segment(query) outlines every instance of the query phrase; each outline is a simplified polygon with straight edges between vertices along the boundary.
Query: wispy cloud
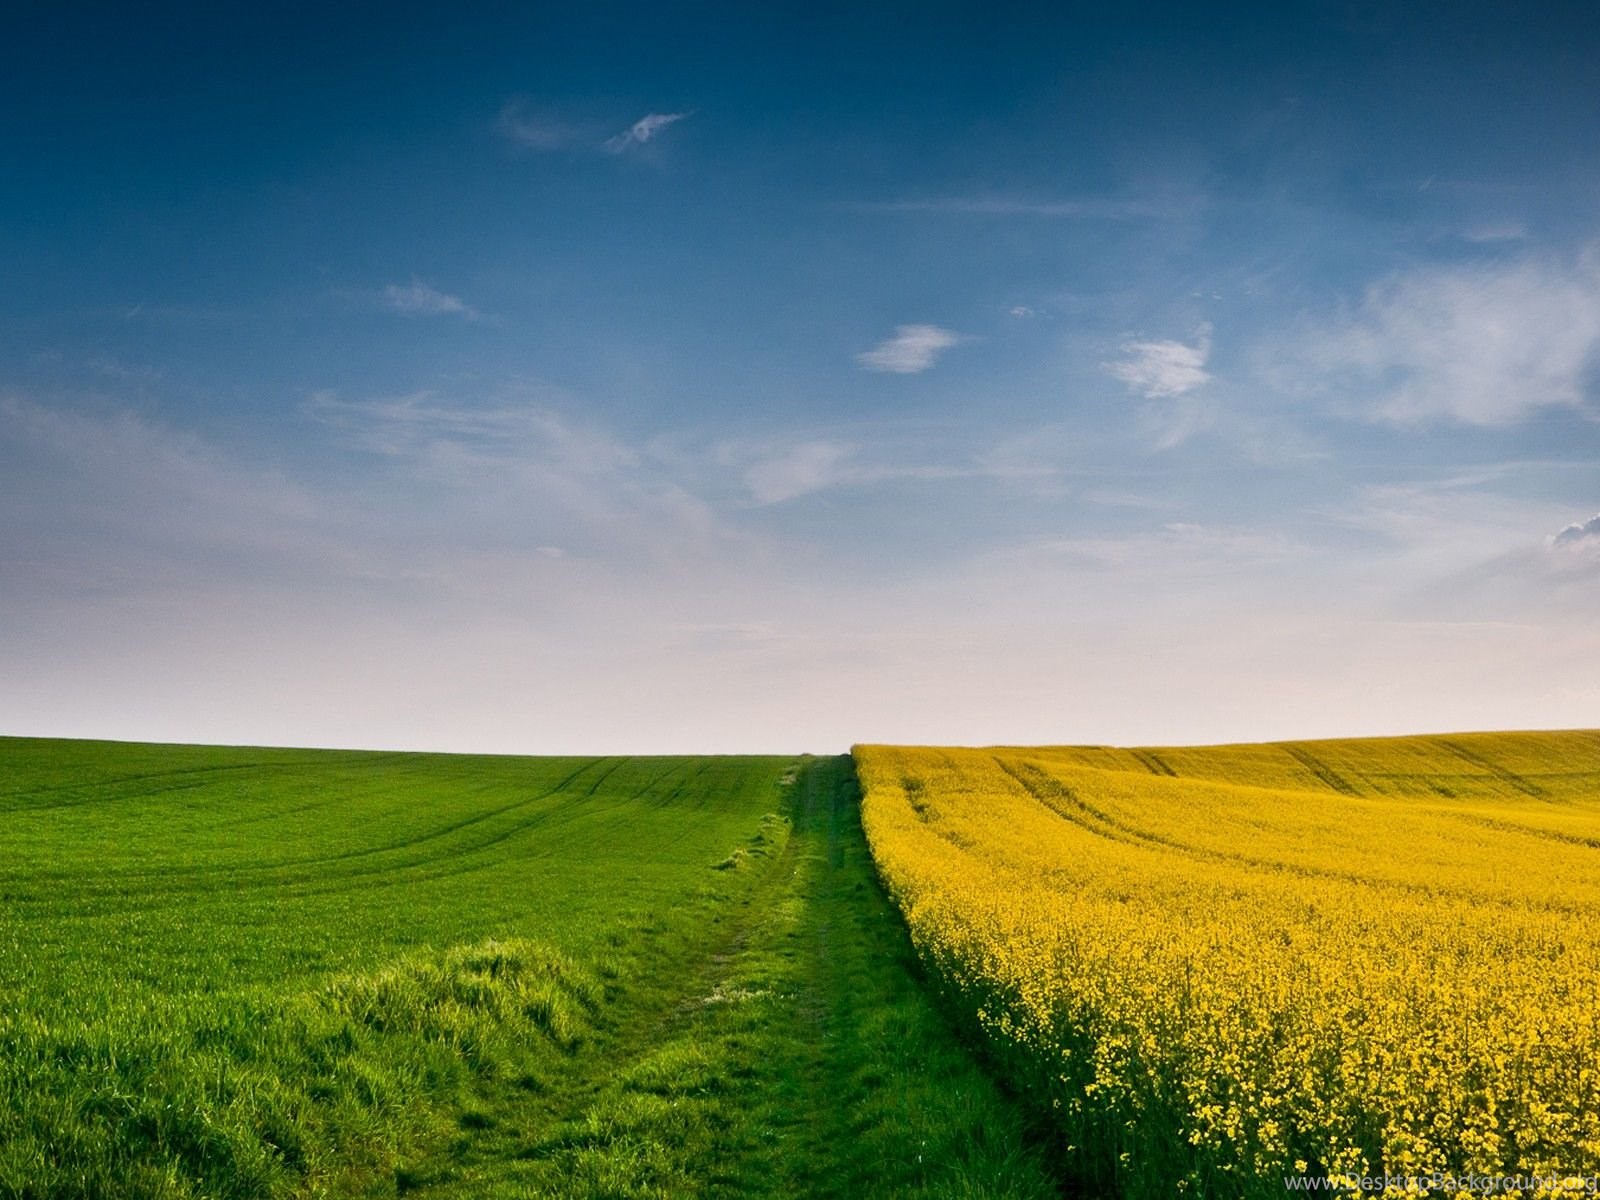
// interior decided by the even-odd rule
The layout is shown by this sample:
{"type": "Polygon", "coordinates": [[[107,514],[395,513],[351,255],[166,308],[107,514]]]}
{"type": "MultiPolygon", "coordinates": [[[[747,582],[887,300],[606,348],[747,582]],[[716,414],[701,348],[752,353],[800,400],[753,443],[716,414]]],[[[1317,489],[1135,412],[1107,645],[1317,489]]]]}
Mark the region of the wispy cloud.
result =
{"type": "Polygon", "coordinates": [[[908,324],[898,326],[894,335],[871,350],[858,354],[855,359],[864,369],[901,374],[916,374],[930,369],[944,351],[964,340],[961,334],[930,324],[908,324]]]}
{"type": "Polygon", "coordinates": [[[502,136],[519,146],[532,150],[549,152],[564,149],[580,143],[584,132],[572,122],[534,108],[525,99],[517,98],[510,101],[502,108],[496,127],[502,136]]]}
{"type": "Polygon", "coordinates": [[[1592,254],[1569,263],[1534,258],[1485,266],[1433,268],[1396,275],[1370,288],[1356,309],[1297,335],[1269,366],[1269,374],[1288,390],[1354,399],[1363,415],[1385,422],[1412,425],[1441,420],[1485,427],[1515,423],[1544,408],[1583,406],[1600,348],[1600,259],[1592,254]]]}
{"type": "Polygon", "coordinates": [[[1209,325],[1202,325],[1193,344],[1173,340],[1125,342],[1121,348],[1124,358],[1102,364],[1104,371],[1147,399],[1179,397],[1201,387],[1212,378],[1205,368],[1211,350],[1209,325]]]}
{"type": "Polygon", "coordinates": [[[842,206],[855,211],[889,214],[936,214],[983,217],[1029,217],[1050,219],[1127,221],[1163,217],[1171,211],[1171,206],[1154,200],[1119,198],[1045,199],[998,196],[948,196],[848,203],[842,206]]]}
{"type": "Polygon", "coordinates": [[[384,305],[394,311],[413,316],[455,315],[468,319],[476,319],[480,314],[472,307],[456,296],[442,292],[414,278],[408,285],[391,284],[383,289],[382,298],[384,305]]]}
{"type": "Polygon", "coordinates": [[[760,505],[776,504],[837,485],[850,479],[856,474],[849,462],[858,450],[855,445],[824,440],[803,442],[749,464],[743,471],[743,479],[753,499],[760,505]]]}
{"type": "Polygon", "coordinates": [[[1064,559],[1084,567],[1096,567],[1116,571],[1142,570],[1164,572],[1180,567],[1188,570],[1228,563],[1236,565],[1244,560],[1283,560],[1309,554],[1309,548],[1293,536],[1278,530],[1211,526],[1190,522],[1169,522],[1152,529],[1144,529],[1118,536],[1048,538],[998,550],[994,556],[1001,561],[1023,559],[1064,559]]]}
{"type": "Polygon", "coordinates": [[[689,117],[690,112],[660,113],[652,112],[636,121],[627,129],[605,141],[602,148],[611,153],[620,154],[651,142],[666,128],[689,117]]]}
{"type": "Polygon", "coordinates": [[[1538,622],[1561,613],[1585,623],[1592,620],[1594,587],[1600,579],[1600,516],[1564,527],[1556,533],[1537,540],[1527,535],[1544,506],[1486,496],[1480,503],[1484,508],[1497,503],[1508,518],[1525,518],[1520,526],[1508,522],[1506,528],[1444,528],[1440,533],[1446,546],[1452,539],[1457,547],[1458,567],[1440,572],[1422,588],[1431,612],[1458,613],[1538,622]]]}
{"type": "Polygon", "coordinates": [[[958,453],[895,439],[869,439],[863,443],[828,437],[799,437],[787,442],[723,442],[716,446],[712,457],[719,466],[733,469],[752,502],[759,507],[774,505],[826,490],[841,488],[866,488],[889,484],[990,480],[1032,484],[1053,473],[1053,468],[1018,460],[1002,451],[974,451],[968,446],[958,453]]]}
{"type": "Polygon", "coordinates": [[[482,486],[484,468],[492,467],[504,477],[508,471],[558,468],[567,475],[607,475],[640,465],[638,452],[598,430],[578,425],[538,397],[507,395],[483,404],[466,403],[428,391],[365,400],[347,400],[330,391],[315,392],[304,405],[307,417],[344,432],[352,444],[367,452],[408,463],[432,477],[471,487],[482,486]]]}
{"type": "Polygon", "coordinates": [[[1412,615],[1471,619],[1524,620],[1555,611],[1592,612],[1592,593],[1579,586],[1600,573],[1600,539],[1587,536],[1584,525],[1570,525],[1554,535],[1537,536],[1534,532],[1557,527],[1567,511],[1563,504],[1527,495],[1514,478],[1523,471],[1514,464],[1496,464],[1441,477],[1367,485],[1356,489],[1348,503],[1329,507],[1322,514],[1330,528],[1342,527],[1361,535],[1366,543],[1360,551],[1345,543],[1341,566],[1352,593],[1390,591],[1412,615]]]}
{"type": "Polygon", "coordinates": [[[161,368],[140,364],[130,364],[114,357],[97,355],[87,360],[85,364],[91,371],[122,384],[140,386],[153,384],[163,379],[164,373],[161,368]]]}
{"type": "Polygon", "coordinates": [[[289,576],[306,560],[341,561],[324,534],[339,512],[314,493],[271,470],[230,456],[195,436],[165,430],[133,412],[85,413],[52,409],[16,396],[0,396],[0,507],[13,516],[0,531],[0,564],[32,564],[29,570],[0,571],[0,601],[53,587],[65,588],[75,596],[130,595],[146,591],[153,581],[193,590],[244,571],[289,576]]]}
{"type": "MultiPolygon", "coordinates": [[[[1051,523],[1005,517],[992,536],[1052,533],[1047,539],[878,579],[856,569],[834,571],[806,537],[860,534],[878,555],[886,544],[872,504],[852,505],[852,521],[809,523],[747,502],[884,479],[953,477],[983,470],[969,445],[876,444],[868,434],[813,431],[759,445],[677,466],[594,425],[575,402],[510,384],[480,397],[424,393],[376,399],[318,397],[311,411],[351,453],[283,476],[261,462],[261,443],[222,448],[129,414],[77,415],[0,399],[0,640],[0,720],[13,732],[560,752],[770,748],[775,727],[816,746],[846,743],[861,730],[902,741],[1047,741],[1066,722],[1092,740],[1155,741],[1200,710],[1216,719],[1187,736],[1207,740],[1328,730],[1350,712],[1382,725],[1551,724],[1595,702],[1592,537],[1554,548],[1545,537],[1577,515],[1567,506],[1438,510],[1423,539],[1369,552],[1376,538],[1330,543],[1285,512],[1260,525],[1159,506],[1051,523]],[[1419,608],[1433,626],[1370,619],[1403,586],[1517,544],[1552,561],[1519,583],[1459,611],[1419,608]],[[704,679],[705,704],[684,704],[682,679],[704,679]],[[1494,696],[1440,711],[1438,697],[1481,697],[1489,679],[1494,696]],[[1369,547],[1360,557],[1327,554],[1330,544],[1369,547]],[[703,488],[726,502],[711,511],[693,497],[703,488]],[[1391,681],[1375,716],[1371,680],[1391,681]],[[1558,596],[1542,610],[1524,594],[1558,596]]],[[[1379,496],[1374,514],[1390,520],[1403,497],[1379,496]]]]}
{"type": "Polygon", "coordinates": [[[535,106],[524,98],[514,98],[503,107],[496,124],[498,133],[521,148],[541,152],[569,151],[602,152],[618,155],[643,147],[657,138],[669,127],[693,115],[690,111],[648,113],[614,136],[604,136],[604,126],[592,120],[578,120],[535,106]]]}
{"type": "Polygon", "coordinates": [[[1526,225],[1520,221],[1497,221],[1480,223],[1466,228],[1461,235],[1463,240],[1477,244],[1525,241],[1529,235],[1526,225]]]}
{"type": "MultiPolygon", "coordinates": [[[[358,453],[286,477],[259,463],[261,446],[223,447],[127,413],[57,411],[0,395],[0,659],[9,664],[0,693],[0,728],[84,736],[96,732],[149,739],[357,745],[433,744],[498,736],[505,746],[554,745],[585,737],[625,674],[650,693],[631,702],[654,711],[667,695],[645,681],[683,672],[641,662],[705,661],[677,648],[666,622],[764,620],[788,593],[757,539],[728,532],[682,485],[576,417],[518,407],[513,396],[491,395],[482,407],[443,396],[343,402],[324,395],[313,415],[338,424],[353,447],[388,446],[378,458],[358,453]],[[606,687],[528,688],[527,679],[577,677],[580,656],[608,655],[606,687]],[[413,699],[420,695],[465,699],[445,712],[413,699]],[[229,663],[230,687],[220,687],[219,661],[229,663]],[[69,657],[39,651],[71,645],[69,657]]],[[[687,720],[659,748],[694,733],[687,720]]]]}

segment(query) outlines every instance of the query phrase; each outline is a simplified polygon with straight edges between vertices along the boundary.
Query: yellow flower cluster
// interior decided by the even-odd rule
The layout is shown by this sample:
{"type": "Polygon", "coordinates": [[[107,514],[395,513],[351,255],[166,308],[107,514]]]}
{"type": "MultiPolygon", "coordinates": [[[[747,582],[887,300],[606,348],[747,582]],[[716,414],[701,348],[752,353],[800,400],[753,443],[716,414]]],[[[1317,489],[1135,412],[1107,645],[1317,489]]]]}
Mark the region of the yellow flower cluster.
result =
{"type": "Polygon", "coordinates": [[[935,976],[978,1022],[1005,1071],[1056,1109],[1071,1168],[1096,1185],[1132,1197],[1284,1195],[1284,1175],[1388,1177],[1385,1194],[1422,1194],[1435,1176],[1583,1176],[1600,1172],[1600,733],[1474,735],[1155,750],[857,748],[865,828],[881,874],[935,976]]]}

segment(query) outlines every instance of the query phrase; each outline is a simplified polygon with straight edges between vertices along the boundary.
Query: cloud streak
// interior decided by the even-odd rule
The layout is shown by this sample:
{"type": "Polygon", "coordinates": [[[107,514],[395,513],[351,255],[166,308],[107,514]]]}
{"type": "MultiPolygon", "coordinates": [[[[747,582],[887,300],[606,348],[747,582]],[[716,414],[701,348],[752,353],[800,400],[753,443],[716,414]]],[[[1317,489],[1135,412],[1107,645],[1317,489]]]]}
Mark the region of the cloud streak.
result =
{"type": "Polygon", "coordinates": [[[438,290],[414,278],[409,284],[390,284],[382,291],[382,302],[388,309],[409,316],[457,316],[470,320],[475,319],[481,314],[458,297],[438,290]]]}
{"type": "Polygon", "coordinates": [[[502,108],[496,126],[499,133],[515,144],[527,149],[544,152],[558,151],[572,146],[581,140],[581,131],[571,123],[547,113],[535,110],[524,99],[513,99],[502,108]]]}
{"type": "Polygon", "coordinates": [[[1128,572],[1161,573],[1180,568],[1190,572],[1236,570],[1242,562],[1283,561],[1308,555],[1309,549],[1297,539],[1279,531],[1248,528],[1215,527],[1189,522],[1168,522],[1152,529],[1142,529],[1119,536],[1075,537],[1045,539],[1003,549],[994,556],[1002,563],[1031,559],[1065,561],[1082,568],[1099,569],[1114,573],[1128,572]]]}
{"type": "Polygon", "coordinates": [[[658,139],[665,130],[693,115],[690,111],[648,113],[614,136],[602,137],[601,128],[591,121],[578,121],[535,107],[523,98],[514,98],[503,107],[496,122],[496,130],[506,139],[521,148],[542,153],[565,151],[600,152],[619,156],[639,149],[658,139]]]}
{"type": "Polygon", "coordinates": [[[978,217],[1025,217],[1061,220],[1096,220],[1123,221],[1159,218],[1168,215],[1168,207],[1151,200],[1094,198],[1049,200],[1000,196],[940,197],[852,203],[845,207],[858,212],[889,214],[925,214],[978,217]]]}
{"type": "Polygon", "coordinates": [[[943,352],[965,340],[958,333],[930,324],[906,324],[897,327],[894,335],[870,350],[856,355],[856,361],[866,370],[899,374],[914,374],[923,372],[934,366],[943,352]]]}
{"type": "Polygon", "coordinates": [[[759,460],[744,468],[743,479],[753,499],[758,505],[776,504],[837,485],[850,479],[854,473],[847,465],[858,449],[850,444],[827,441],[808,441],[791,447],[780,453],[759,460]]]}
{"type": "Polygon", "coordinates": [[[1003,453],[973,453],[968,446],[963,454],[942,454],[929,447],[880,440],[864,444],[826,437],[800,438],[787,442],[750,443],[724,442],[716,447],[712,459],[720,466],[733,469],[756,508],[774,505],[835,488],[867,488],[888,484],[915,482],[934,484],[983,480],[1034,484],[1053,473],[1051,468],[1015,461],[1003,453]]]}
{"type": "Polygon", "coordinates": [[[651,112],[635,122],[627,129],[605,141],[602,146],[608,153],[621,154],[645,145],[657,138],[662,131],[692,115],[688,112],[663,113],[651,112]]]}

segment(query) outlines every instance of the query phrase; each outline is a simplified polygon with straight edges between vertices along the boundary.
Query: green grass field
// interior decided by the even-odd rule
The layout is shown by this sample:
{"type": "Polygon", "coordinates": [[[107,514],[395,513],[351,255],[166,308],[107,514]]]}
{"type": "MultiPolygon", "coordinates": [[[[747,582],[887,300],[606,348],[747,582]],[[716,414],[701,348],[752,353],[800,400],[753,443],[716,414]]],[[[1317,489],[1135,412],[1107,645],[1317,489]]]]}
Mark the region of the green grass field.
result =
{"type": "Polygon", "coordinates": [[[902,926],[877,885],[861,834],[849,759],[710,758],[552,759],[210,748],[0,738],[0,1196],[37,1198],[342,1196],[1043,1195],[1052,1190],[1016,1103],[999,1094],[927,998],[902,926]]]}

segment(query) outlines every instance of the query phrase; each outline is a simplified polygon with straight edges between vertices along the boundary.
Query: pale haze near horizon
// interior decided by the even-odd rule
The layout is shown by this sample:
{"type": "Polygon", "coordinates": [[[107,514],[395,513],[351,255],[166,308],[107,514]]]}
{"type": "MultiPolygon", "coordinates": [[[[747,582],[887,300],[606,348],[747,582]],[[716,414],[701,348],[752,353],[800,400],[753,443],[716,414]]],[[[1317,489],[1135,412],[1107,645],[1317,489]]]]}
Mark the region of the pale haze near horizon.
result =
{"type": "Polygon", "coordinates": [[[615,9],[442,18],[395,8],[374,31],[353,15],[307,30],[305,13],[34,16],[0,56],[0,263],[0,734],[525,753],[828,752],[859,742],[1167,744],[1475,729],[1600,727],[1600,131],[1600,18],[1583,6],[1329,6],[1170,12],[1170,20],[956,6],[839,15],[615,9]]]}

